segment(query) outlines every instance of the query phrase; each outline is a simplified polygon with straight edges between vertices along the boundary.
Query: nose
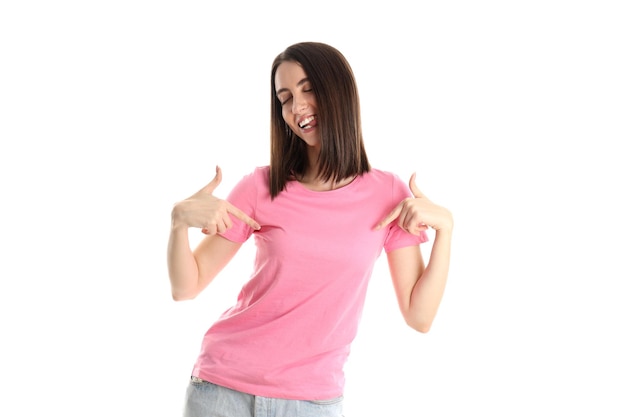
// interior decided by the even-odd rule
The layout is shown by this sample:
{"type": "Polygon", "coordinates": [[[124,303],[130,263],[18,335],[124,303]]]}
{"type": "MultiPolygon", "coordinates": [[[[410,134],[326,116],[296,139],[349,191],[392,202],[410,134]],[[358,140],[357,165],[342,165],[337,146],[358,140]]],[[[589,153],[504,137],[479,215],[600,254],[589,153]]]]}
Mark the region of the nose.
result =
{"type": "Polygon", "coordinates": [[[295,114],[302,114],[308,109],[309,105],[309,104],[304,95],[300,94],[296,95],[294,95],[292,101],[292,112],[295,114]]]}

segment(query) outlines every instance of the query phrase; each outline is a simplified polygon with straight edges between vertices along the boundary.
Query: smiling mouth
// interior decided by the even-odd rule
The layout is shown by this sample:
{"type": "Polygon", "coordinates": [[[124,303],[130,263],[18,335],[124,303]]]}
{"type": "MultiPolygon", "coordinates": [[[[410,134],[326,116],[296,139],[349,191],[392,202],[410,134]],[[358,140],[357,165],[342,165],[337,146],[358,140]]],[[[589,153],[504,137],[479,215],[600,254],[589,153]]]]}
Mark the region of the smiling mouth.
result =
{"type": "Polygon", "coordinates": [[[298,123],[298,126],[303,129],[310,127],[310,124],[317,118],[314,116],[309,116],[307,117],[298,123]]]}

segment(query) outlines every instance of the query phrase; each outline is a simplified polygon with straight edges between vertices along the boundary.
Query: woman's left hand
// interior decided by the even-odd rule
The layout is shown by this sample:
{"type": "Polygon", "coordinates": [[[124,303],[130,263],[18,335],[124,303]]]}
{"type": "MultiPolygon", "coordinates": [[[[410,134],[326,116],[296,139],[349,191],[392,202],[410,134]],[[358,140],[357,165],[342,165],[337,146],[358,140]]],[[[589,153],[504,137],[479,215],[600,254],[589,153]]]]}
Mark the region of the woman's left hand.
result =
{"type": "Polygon", "coordinates": [[[443,207],[437,205],[432,202],[420,191],[415,182],[416,173],[413,173],[409,181],[409,187],[414,197],[405,199],[396,206],[375,228],[375,230],[381,229],[396,219],[399,227],[412,234],[418,235],[429,227],[435,230],[451,230],[453,225],[453,220],[450,211],[443,207]]]}

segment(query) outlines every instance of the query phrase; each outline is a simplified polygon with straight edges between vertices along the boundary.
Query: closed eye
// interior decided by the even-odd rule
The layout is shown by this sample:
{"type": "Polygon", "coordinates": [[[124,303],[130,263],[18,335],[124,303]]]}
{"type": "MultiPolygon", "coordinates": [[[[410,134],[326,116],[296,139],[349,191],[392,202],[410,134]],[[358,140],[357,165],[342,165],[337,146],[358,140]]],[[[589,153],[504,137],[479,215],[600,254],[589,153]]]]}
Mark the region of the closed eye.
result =
{"type": "MultiPolygon", "coordinates": [[[[290,92],[287,88],[281,88],[276,91],[276,96],[282,106],[286,104],[292,99],[292,95],[283,96],[283,94],[290,92]]],[[[298,82],[295,86],[302,88],[302,91],[306,93],[313,93],[313,89],[312,89],[310,84],[308,78],[304,78],[298,82]]]]}

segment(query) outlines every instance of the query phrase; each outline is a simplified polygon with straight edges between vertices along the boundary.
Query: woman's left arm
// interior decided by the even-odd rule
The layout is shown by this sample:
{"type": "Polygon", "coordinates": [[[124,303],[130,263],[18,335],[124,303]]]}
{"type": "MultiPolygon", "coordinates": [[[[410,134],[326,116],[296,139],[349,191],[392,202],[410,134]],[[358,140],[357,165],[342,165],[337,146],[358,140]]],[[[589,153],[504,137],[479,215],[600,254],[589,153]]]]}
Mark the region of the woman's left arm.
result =
{"type": "Polygon", "coordinates": [[[397,218],[399,227],[410,233],[417,235],[428,228],[434,229],[436,233],[428,263],[425,265],[419,246],[412,246],[393,250],[387,254],[390,272],[401,312],[408,325],[418,331],[424,333],[429,331],[442,299],[448,276],[450,260],[453,219],[450,211],[431,202],[415,185],[415,173],[410,178],[409,185],[414,197],[405,199],[379,224],[378,228],[383,227],[397,218]]]}

